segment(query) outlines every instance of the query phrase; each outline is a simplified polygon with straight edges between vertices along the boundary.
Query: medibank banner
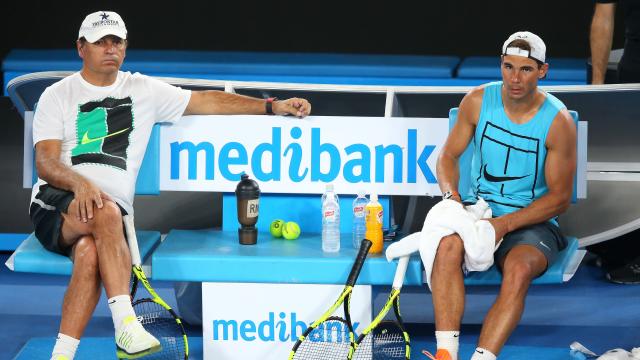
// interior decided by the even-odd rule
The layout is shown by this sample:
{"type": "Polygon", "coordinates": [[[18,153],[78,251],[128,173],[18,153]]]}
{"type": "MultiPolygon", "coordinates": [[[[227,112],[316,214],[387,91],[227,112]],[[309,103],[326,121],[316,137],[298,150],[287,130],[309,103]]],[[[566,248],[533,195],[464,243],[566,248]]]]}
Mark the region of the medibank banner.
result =
{"type": "MultiPolygon", "coordinates": [[[[202,283],[203,323],[203,353],[205,359],[247,359],[278,360],[287,359],[292,347],[308,326],[321,316],[338,297],[345,285],[238,283],[202,283]]],[[[351,318],[355,333],[359,334],[371,322],[372,302],[371,285],[356,285],[353,291],[351,301],[351,318]]],[[[335,324],[320,328],[315,334],[314,341],[349,343],[347,326],[335,324]]],[[[336,312],[337,316],[345,316],[341,306],[336,312]]]]}
{"type": "Polygon", "coordinates": [[[448,119],[432,118],[332,117],[308,117],[304,119],[274,116],[190,116],[182,118],[176,125],[163,127],[161,133],[161,190],[233,192],[242,173],[247,173],[259,183],[262,191],[270,193],[323,193],[327,183],[334,183],[337,193],[356,193],[359,189],[390,195],[422,195],[439,193],[435,173],[436,159],[448,135],[448,119]]]}

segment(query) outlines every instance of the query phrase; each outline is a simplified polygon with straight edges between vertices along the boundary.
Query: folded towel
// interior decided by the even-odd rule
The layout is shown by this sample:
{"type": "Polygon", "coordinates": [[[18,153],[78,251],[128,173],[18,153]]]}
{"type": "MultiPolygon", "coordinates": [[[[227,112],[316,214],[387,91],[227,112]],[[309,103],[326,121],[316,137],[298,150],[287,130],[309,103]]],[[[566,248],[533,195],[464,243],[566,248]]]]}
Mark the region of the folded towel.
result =
{"type": "Polygon", "coordinates": [[[421,232],[412,234],[387,247],[386,256],[388,260],[403,256],[409,255],[418,250],[422,259],[429,288],[431,288],[431,273],[439,243],[443,237],[456,233],[462,238],[465,250],[464,267],[466,271],[484,271],[493,265],[493,253],[497,248],[495,240],[495,231],[492,225],[484,219],[492,217],[491,210],[486,202],[480,198],[476,204],[463,207],[463,205],[453,200],[443,200],[434,206],[427,215],[421,232]]]}

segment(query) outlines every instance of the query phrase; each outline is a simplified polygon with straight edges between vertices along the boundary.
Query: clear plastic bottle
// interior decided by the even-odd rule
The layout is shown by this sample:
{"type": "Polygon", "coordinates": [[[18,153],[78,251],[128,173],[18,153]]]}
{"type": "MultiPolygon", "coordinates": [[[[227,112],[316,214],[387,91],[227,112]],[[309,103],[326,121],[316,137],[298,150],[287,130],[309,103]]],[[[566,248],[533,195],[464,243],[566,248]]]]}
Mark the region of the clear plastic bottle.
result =
{"type": "Polygon", "coordinates": [[[338,196],[334,191],[332,184],[327,184],[325,193],[322,196],[322,249],[326,252],[338,252],[340,249],[340,209],[338,196]]]}
{"type": "Polygon", "coordinates": [[[365,237],[373,243],[369,251],[370,254],[381,253],[383,249],[383,233],[382,229],[383,213],[382,205],[378,202],[378,198],[377,194],[373,193],[370,196],[370,201],[365,208],[365,214],[366,228],[365,237]]]}
{"type": "Polygon", "coordinates": [[[352,208],[353,212],[352,234],[353,238],[353,245],[355,249],[359,249],[362,240],[365,236],[366,227],[365,222],[365,208],[369,200],[367,199],[364,191],[360,190],[356,199],[354,199],[352,208]]]}

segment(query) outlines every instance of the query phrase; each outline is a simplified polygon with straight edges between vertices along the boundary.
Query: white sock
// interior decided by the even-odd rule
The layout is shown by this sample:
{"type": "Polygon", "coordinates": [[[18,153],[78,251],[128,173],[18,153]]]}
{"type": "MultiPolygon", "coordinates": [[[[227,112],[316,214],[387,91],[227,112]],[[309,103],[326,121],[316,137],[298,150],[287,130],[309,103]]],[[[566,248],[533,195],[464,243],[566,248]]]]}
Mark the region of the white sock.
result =
{"type": "Polygon", "coordinates": [[[478,347],[477,347],[471,359],[472,360],[496,360],[496,355],[495,355],[491,352],[488,350],[478,347]]]}
{"type": "Polygon", "coordinates": [[[131,303],[131,299],[129,295],[119,295],[108,299],[108,304],[112,314],[112,319],[114,324],[114,328],[117,329],[122,325],[122,320],[128,316],[136,316],[131,303]]]}
{"type": "Polygon", "coordinates": [[[436,331],[435,334],[437,345],[437,349],[446,349],[450,354],[453,360],[458,360],[459,338],[459,331],[436,331]]]}
{"type": "Polygon", "coordinates": [[[73,360],[80,340],[66,335],[59,332],[52,353],[51,360],[58,360],[58,356],[63,356],[63,360],[73,360]]]}

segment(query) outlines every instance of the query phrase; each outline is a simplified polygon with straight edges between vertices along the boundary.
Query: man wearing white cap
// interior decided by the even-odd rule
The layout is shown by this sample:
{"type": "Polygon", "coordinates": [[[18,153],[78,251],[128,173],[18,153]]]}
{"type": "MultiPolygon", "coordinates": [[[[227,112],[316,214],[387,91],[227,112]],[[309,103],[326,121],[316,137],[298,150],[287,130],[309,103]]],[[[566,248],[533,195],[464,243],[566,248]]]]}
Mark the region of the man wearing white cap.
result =
{"type": "Polygon", "coordinates": [[[303,117],[310,113],[311,105],[304,99],[293,98],[281,101],[259,99],[216,91],[188,91],[140,74],[119,71],[127,50],[127,30],[121,17],[116,12],[100,11],[87,16],[80,27],[77,43],[77,51],[83,62],[81,70],[46,89],[39,100],[33,123],[33,135],[39,179],[33,188],[30,214],[37,238],[48,250],[70,256],[74,262],[73,272],[64,300],[59,335],[52,354],[52,360],[72,360],[80,339],[100,297],[102,284],[106,291],[114,323],[118,356],[128,358],[142,357],[158,349],[160,342],[142,328],[134,313],[129,295],[131,261],[122,226],[122,215],[132,214],[135,183],[153,125],[157,122],[176,122],[184,115],[209,114],[287,114],[303,117]]]}
{"type": "MultiPolygon", "coordinates": [[[[516,32],[504,42],[501,54],[501,67],[502,81],[486,84],[473,89],[465,96],[460,104],[457,121],[440,154],[437,165],[437,178],[444,197],[461,202],[475,202],[480,196],[490,205],[494,218],[487,220],[494,226],[497,249],[494,258],[503,274],[503,280],[498,297],[485,318],[473,360],[495,359],[522,315],[526,293],[532,280],[543,274],[566,244],[559,230],[556,217],[568,208],[571,199],[576,161],[576,127],[564,104],[552,95],[538,89],[538,81],[546,76],[549,66],[545,62],[546,47],[541,38],[529,32],[516,32]],[[458,193],[458,159],[472,140],[474,145],[470,191],[466,194],[458,193]]],[[[458,359],[458,338],[464,307],[464,286],[461,268],[464,256],[464,247],[460,236],[455,234],[442,239],[436,254],[431,280],[436,327],[437,353],[432,358],[440,360],[458,359]]]]}

